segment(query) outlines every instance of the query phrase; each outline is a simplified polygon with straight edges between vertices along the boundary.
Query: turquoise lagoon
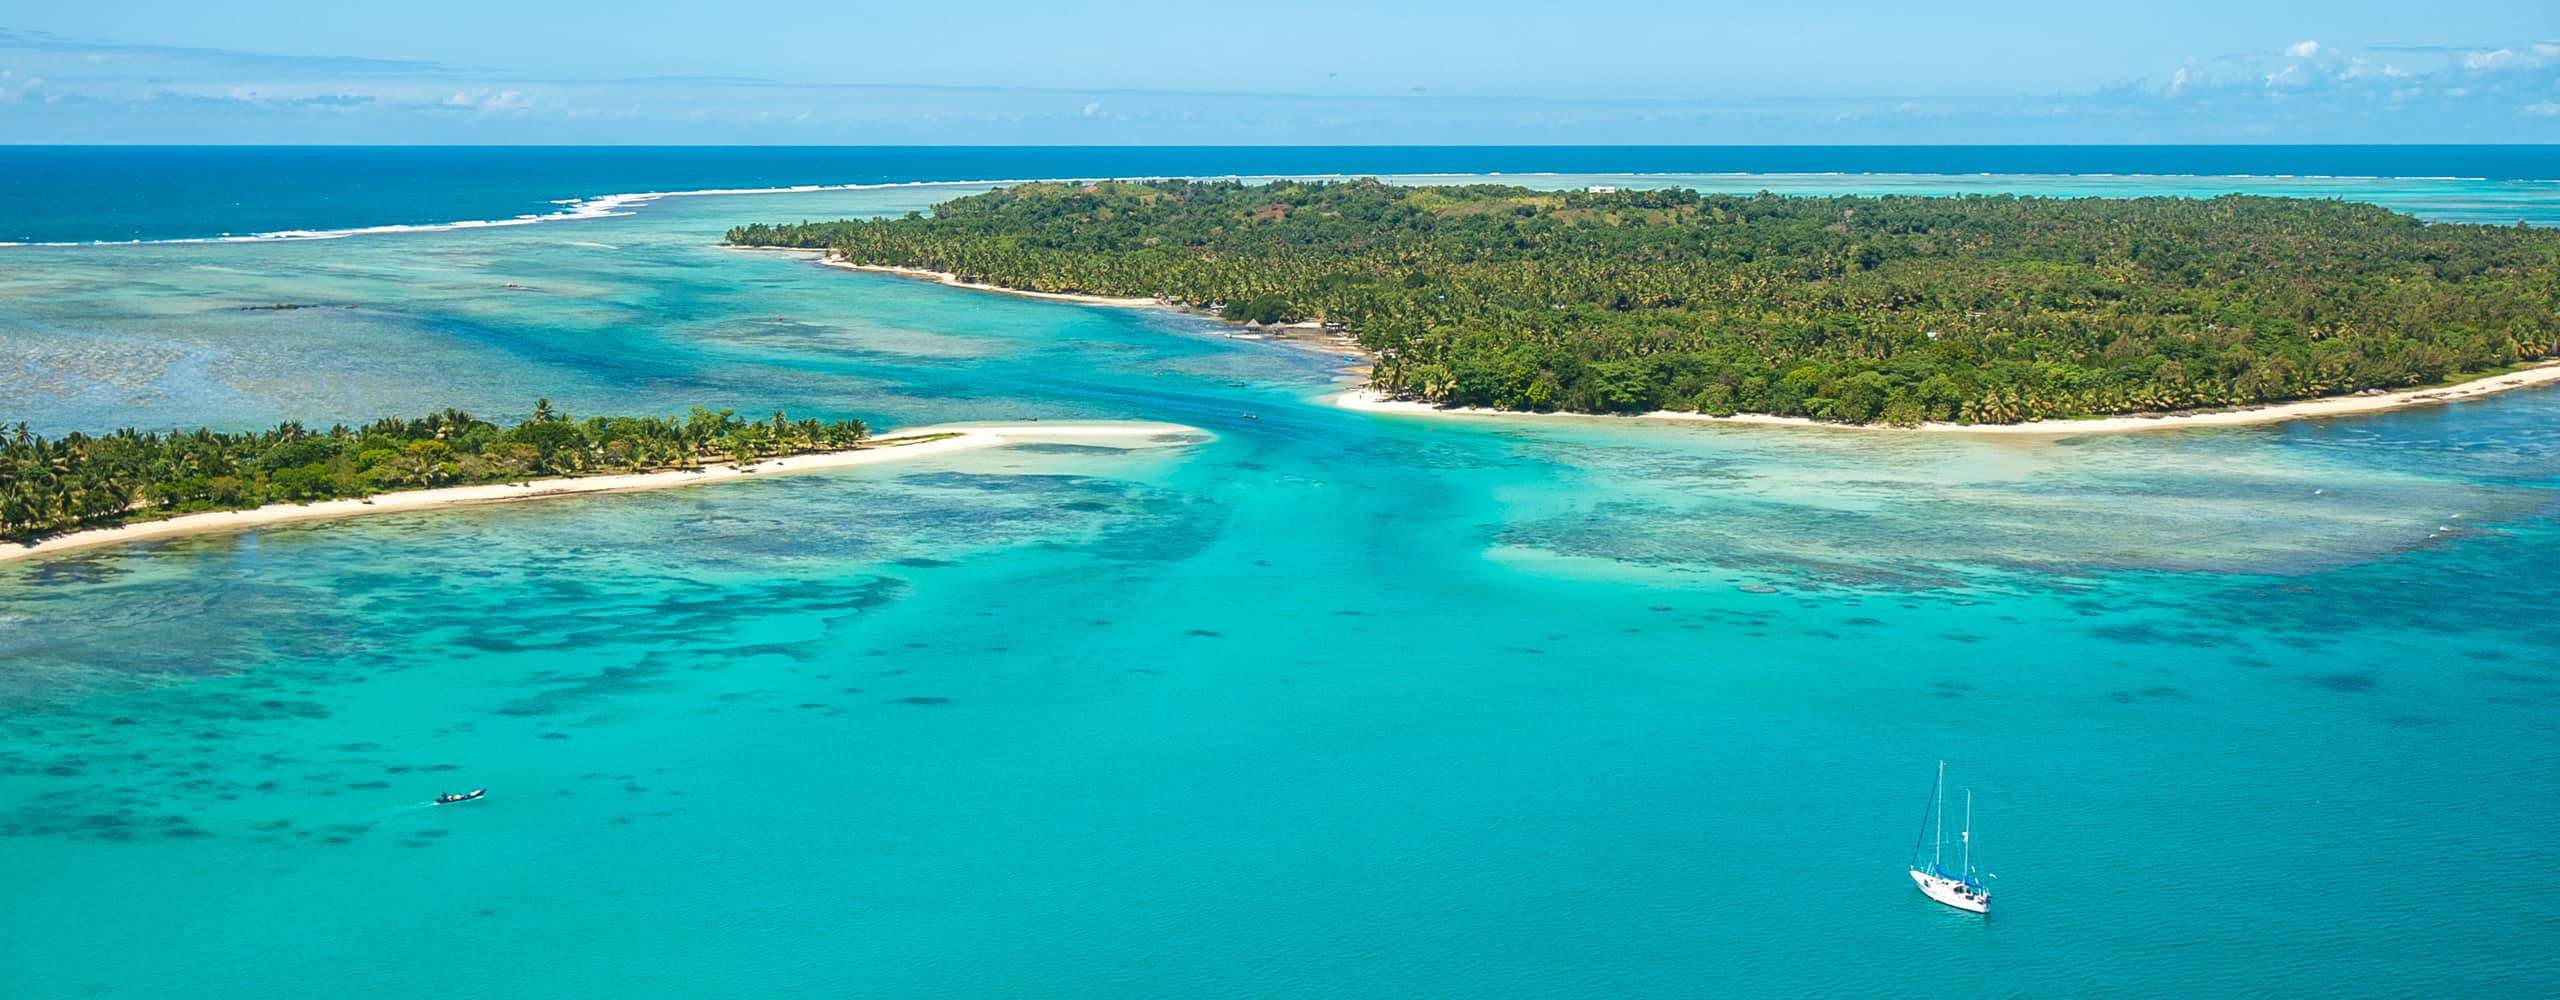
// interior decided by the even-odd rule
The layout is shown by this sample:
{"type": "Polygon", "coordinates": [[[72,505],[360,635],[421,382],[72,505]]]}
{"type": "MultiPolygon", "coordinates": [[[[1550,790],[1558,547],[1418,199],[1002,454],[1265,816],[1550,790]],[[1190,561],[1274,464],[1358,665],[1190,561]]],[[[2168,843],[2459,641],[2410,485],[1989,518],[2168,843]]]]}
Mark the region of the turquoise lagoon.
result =
{"type": "MultiPolygon", "coordinates": [[[[730,996],[2525,995],[2560,983],[2560,638],[2546,590],[2560,575],[2560,393],[2541,391],[2356,419],[2131,435],[2004,438],[1562,419],[1381,417],[1328,406],[1345,362],[1174,313],[1075,306],[931,286],[710,245],[730,223],[917,209],[961,188],[662,199],[611,219],[304,242],[7,249],[0,284],[0,411],[44,429],[348,420],[451,406],[515,416],[544,394],[574,413],[772,406],[893,425],[1037,417],[1171,420],[1208,432],[1182,449],[1040,445],[722,486],[301,525],[0,566],[0,844],[14,876],[0,920],[0,996],[730,996]],[[1978,795],[1977,829],[1998,904],[1988,921],[1927,903],[1900,872],[1938,759],[1978,795]],[[432,808],[435,791],[485,786],[484,802],[432,808]]],[[[1815,177],[1692,178],[1712,188],[2210,193],[2238,181],[1815,177]]],[[[2518,183],[2314,182],[2442,217],[2560,212],[2518,183]]]]}

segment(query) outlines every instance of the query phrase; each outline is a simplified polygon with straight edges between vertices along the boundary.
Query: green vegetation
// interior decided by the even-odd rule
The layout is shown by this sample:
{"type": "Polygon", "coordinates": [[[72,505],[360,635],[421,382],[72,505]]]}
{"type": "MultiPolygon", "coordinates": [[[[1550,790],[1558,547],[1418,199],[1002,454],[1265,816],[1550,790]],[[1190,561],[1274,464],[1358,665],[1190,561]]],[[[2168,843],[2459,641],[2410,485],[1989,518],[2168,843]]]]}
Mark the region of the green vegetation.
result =
{"type": "Polygon", "coordinates": [[[2553,356],[2560,348],[2560,231],[2424,222],[2371,205],[2278,198],[1736,197],[1684,191],[1542,192],[1507,186],[1403,187],[1363,182],[1031,184],[964,198],[904,218],[735,228],[733,244],[825,248],[854,262],[932,269],[1013,289],[1157,297],[1250,321],[1318,320],[1341,323],[1380,358],[1371,381],[1388,394],[1438,403],[1535,410],[1757,412],[1860,423],[1991,422],[2238,406],[2424,384],[2553,356]]]}
{"type": "Polygon", "coordinates": [[[55,440],[33,435],[22,422],[0,445],[0,539],[24,540],[72,530],[199,511],[250,508],[277,502],[307,502],[407,489],[527,480],[531,478],[698,467],[707,460],[747,464],[763,458],[852,448],[869,436],[862,421],[791,420],[778,410],[765,422],[698,407],[682,418],[602,417],[574,420],[541,399],[532,418],[507,429],[452,409],[416,420],[383,419],[356,429],[341,425],[316,433],[295,422],[255,433],[142,433],[129,429],[98,438],[76,433],[55,440]]]}

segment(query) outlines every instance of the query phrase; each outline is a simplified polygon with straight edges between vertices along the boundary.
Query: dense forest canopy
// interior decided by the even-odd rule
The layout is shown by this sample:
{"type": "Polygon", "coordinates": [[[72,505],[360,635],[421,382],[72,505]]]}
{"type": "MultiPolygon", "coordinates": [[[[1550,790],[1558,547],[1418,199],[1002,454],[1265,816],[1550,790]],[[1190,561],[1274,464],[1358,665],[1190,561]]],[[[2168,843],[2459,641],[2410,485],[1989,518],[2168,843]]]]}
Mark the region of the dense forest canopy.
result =
{"type": "Polygon", "coordinates": [[[602,417],[574,420],[542,400],[532,418],[507,429],[452,409],[417,420],[383,419],[358,428],[341,425],[317,432],[294,422],[263,432],[142,433],[130,429],[99,437],[75,433],[54,440],[31,434],[24,423],[0,439],[0,539],[22,540],[65,531],[172,514],[363,496],[394,490],[699,466],[707,459],[749,463],[761,458],[851,448],[869,436],[862,421],[791,420],[781,410],[758,422],[696,406],[685,417],[602,417]]]}
{"type": "Polygon", "coordinates": [[[1379,356],[1372,385],[1388,394],[1440,403],[1537,410],[1758,412],[1860,423],[1992,422],[2234,406],[2424,384],[2553,356],[2560,347],[2560,231],[2429,223],[2368,204],[2234,195],[2216,198],[1830,197],[1704,195],[1686,190],[1555,192],[1494,185],[1411,187],[1364,181],[1029,184],[962,198],[904,218],[737,227],[727,237],[738,245],[823,248],[854,262],[930,269],[1014,289],[1158,297],[1246,321],[1336,321],[1379,356]]]}

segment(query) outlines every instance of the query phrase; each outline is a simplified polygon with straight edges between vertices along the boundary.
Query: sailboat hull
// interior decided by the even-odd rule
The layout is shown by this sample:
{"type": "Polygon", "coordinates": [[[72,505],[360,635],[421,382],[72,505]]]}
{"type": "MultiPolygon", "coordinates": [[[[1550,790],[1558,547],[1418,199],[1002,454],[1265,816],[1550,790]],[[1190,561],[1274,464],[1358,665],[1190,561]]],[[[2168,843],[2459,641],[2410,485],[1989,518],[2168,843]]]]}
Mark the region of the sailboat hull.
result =
{"type": "Polygon", "coordinates": [[[1950,907],[1975,913],[1987,914],[1988,893],[1962,881],[1943,877],[1923,870],[1914,869],[1909,873],[1922,892],[1930,898],[1950,907]]]}

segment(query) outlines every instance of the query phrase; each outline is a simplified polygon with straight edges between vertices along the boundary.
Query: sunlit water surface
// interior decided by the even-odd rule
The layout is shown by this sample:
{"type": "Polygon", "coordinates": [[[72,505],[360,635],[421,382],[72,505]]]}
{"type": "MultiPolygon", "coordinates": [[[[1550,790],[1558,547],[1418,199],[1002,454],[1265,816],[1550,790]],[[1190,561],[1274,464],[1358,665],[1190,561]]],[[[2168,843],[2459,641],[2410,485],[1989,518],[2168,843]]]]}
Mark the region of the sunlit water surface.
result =
{"type": "MultiPolygon", "coordinates": [[[[455,407],[510,418],[544,395],[572,413],[673,411],[700,402],[905,425],[964,419],[1133,418],[1193,424],[1215,440],[1174,450],[1043,445],[713,487],[294,526],[0,566],[0,839],[13,879],[0,921],[0,996],[1265,995],[2523,995],[2551,989],[2560,934],[2560,635],[2546,593],[2560,566],[2560,393],[2534,392],[2353,420],[2117,436],[2007,438],[1550,419],[1381,418],[1325,405],[1346,361],[1175,314],[1052,304],[823,269],[795,256],[714,248],[728,224],[921,209],[954,188],[664,200],[609,220],[312,242],[7,249],[0,282],[0,412],[44,430],[325,422],[455,407]],[[1997,876],[1988,921],[1927,903],[1900,872],[1938,759],[1977,796],[1978,860],[1997,876]],[[435,808],[434,792],[486,786],[485,801],[435,808]]],[[[2185,191],[2188,180],[1695,178],[1716,189],[2185,191]]],[[[2374,181],[2374,198],[2458,218],[2495,185],[2374,181]]]]}

